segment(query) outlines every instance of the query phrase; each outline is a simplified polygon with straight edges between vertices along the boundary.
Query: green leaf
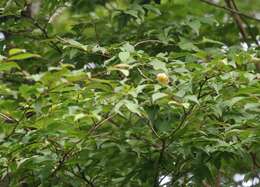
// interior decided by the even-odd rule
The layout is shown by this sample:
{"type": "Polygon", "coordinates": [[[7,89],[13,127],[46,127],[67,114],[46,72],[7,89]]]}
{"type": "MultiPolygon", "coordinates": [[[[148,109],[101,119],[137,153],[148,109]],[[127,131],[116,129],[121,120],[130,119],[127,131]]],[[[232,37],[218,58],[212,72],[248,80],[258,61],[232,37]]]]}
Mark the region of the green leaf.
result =
{"type": "Polygon", "coordinates": [[[138,114],[140,116],[142,116],[141,113],[140,107],[141,108],[140,106],[136,104],[131,101],[127,100],[125,100],[124,103],[127,108],[132,112],[138,114]]]}
{"type": "Polygon", "coordinates": [[[186,39],[181,37],[180,40],[180,42],[178,44],[179,47],[184,50],[191,51],[199,51],[199,48],[196,46],[191,42],[186,39]]]}
{"type": "Polygon", "coordinates": [[[166,63],[163,62],[159,60],[156,59],[152,61],[148,64],[152,65],[155,70],[162,70],[167,73],[168,71],[167,66],[166,68],[166,63]]]}
{"type": "Polygon", "coordinates": [[[231,107],[237,103],[245,98],[246,97],[232,97],[234,98],[229,99],[231,100],[225,101],[225,105],[226,103],[228,107],[231,107]]]}
{"type": "Polygon", "coordinates": [[[123,69],[119,69],[119,71],[123,73],[126,77],[129,76],[129,70],[123,69]]]}
{"type": "Polygon", "coordinates": [[[0,63],[0,71],[9,71],[14,68],[20,69],[20,67],[14,62],[7,62],[3,63],[0,63]]]}
{"type": "Polygon", "coordinates": [[[204,37],[203,36],[203,41],[202,39],[201,43],[210,43],[214,44],[225,45],[224,43],[217,41],[204,37]]]}
{"type": "Polygon", "coordinates": [[[27,50],[16,48],[12,48],[14,49],[10,49],[9,52],[9,56],[11,56],[21,53],[25,53],[26,51],[27,50]]]}
{"type": "MultiPolygon", "coordinates": [[[[69,44],[69,48],[70,47],[81,49],[84,51],[88,51],[89,49],[88,45],[84,45],[79,42],[72,39],[66,39],[59,37],[58,38],[59,40],[66,44],[69,44]]],[[[94,48],[93,50],[95,50],[94,48]]]]}
{"type": "Polygon", "coordinates": [[[201,25],[200,21],[196,20],[192,21],[187,24],[195,31],[198,36],[199,34],[199,30],[201,26],[201,25]]]}
{"type": "Polygon", "coordinates": [[[189,96],[185,96],[185,99],[189,101],[195,102],[195,103],[199,104],[199,103],[198,99],[196,95],[187,95],[189,96]]]}
{"type": "Polygon", "coordinates": [[[87,115],[83,113],[79,113],[79,114],[74,115],[74,121],[77,121],[87,116],[87,115]]]}
{"type": "Polygon", "coordinates": [[[128,42],[121,47],[120,48],[121,50],[127,52],[131,53],[135,52],[135,49],[133,45],[132,45],[128,42]]]}
{"type": "Polygon", "coordinates": [[[119,58],[123,63],[127,63],[127,62],[130,57],[130,53],[128,52],[120,52],[118,56],[119,56],[119,58]]]}
{"type": "Polygon", "coordinates": [[[126,77],[129,76],[129,72],[128,68],[129,68],[131,67],[127,64],[118,64],[112,67],[108,67],[108,71],[119,71],[125,75],[126,77]]]}
{"type": "Polygon", "coordinates": [[[23,60],[31,58],[39,58],[40,56],[36,54],[28,53],[22,53],[24,54],[19,54],[12,56],[8,58],[9,61],[14,60],[23,60]]]}
{"type": "Polygon", "coordinates": [[[189,103],[181,103],[173,100],[168,103],[170,105],[181,106],[185,108],[186,109],[187,109],[191,106],[190,105],[189,103]]]}
{"type": "Polygon", "coordinates": [[[142,6],[144,7],[144,8],[151,11],[152,12],[153,12],[159,16],[160,14],[161,16],[161,13],[159,9],[152,5],[146,4],[142,6]]]}
{"type": "Polygon", "coordinates": [[[167,94],[158,92],[159,93],[154,93],[152,96],[152,101],[155,102],[155,101],[164,97],[169,96],[167,94]]]}
{"type": "Polygon", "coordinates": [[[123,13],[125,13],[130,15],[136,18],[138,18],[138,11],[134,10],[128,10],[123,13]]]}
{"type": "Polygon", "coordinates": [[[245,110],[253,111],[258,112],[260,112],[260,103],[247,103],[244,107],[245,110]]]}

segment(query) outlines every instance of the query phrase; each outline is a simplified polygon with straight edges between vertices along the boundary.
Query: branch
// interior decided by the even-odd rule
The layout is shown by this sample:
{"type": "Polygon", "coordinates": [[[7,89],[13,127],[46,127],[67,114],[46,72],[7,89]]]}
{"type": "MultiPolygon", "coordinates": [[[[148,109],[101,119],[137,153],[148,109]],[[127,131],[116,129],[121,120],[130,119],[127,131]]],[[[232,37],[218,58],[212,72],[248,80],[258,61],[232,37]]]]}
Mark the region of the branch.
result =
{"type": "Polygon", "coordinates": [[[161,148],[159,157],[157,161],[156,160],[155,168],[156,172],[155,170],[154,185],[152,186],[157,187],[160,185],[159,175],[160,177],[160,165],[163,160],[164,154],[166,147],[166,145],[165,140],[162,140],[162,148],[161,148]]]}
{"type": "Polygon", "coordinates": [[[72,147],[71,149],[64,153],[64,155],[63,155],[61,160],[59,160],[58,164],[55,169],[54,169],[50,175],[51,178],[54,177],[59,170],[62,169],[62,168],[64,165],[66,161],[69,157],[70,155],[73,151],[75,147],[72,147]]]}
{"type": "Polygon", "coordinates": [[[209,78],[206,76],[204,80],[200,85],[198,94],[198,98],[199,100],[202,96],[202,90],[204,86],[210,78],[209,78]]]}
{"type": "MultiPolygon", "coordinates": [[[[238,15],[239,17],[239,18],[243,24],[242,25],[242,29],[244,24],[246,29],[247,27],[248,33],[247,32],[248,36],[251,36],[251,39],[254,40],[257,45],[260,45],[260,44],[256,38],[256,36],[252,31],[249,24],[246,19],[242,19],[244,18],[238,15]]],[[[238,10],[238,8],[236,4],[235,0],[230,0],[233,5],[233,10],[234,8],[237,12],[238,10]]]]}
{"type": "MultiPolygon", "coordinates": [[[[178,130],[182,128],[182,127],[185,123],[187,119],[192,113],[194,108],[195,108],[196,104],[195,104],[191,106],[188,111],[184,110],[186,109],[184,108],[183,107],[184,113],[182,117],[182,119],[179,125],[174,129],[173,130],[168,136],[169,138],[173,138],[172,137],[178,130]]],[[[210,79],[214,77],[215,76],[209,77],[206,76],[204,80],[200,83],[198,94],[198,98],[199,100],[202,96],[202,91],[204,86],[207,82],[210,79]]],[[[167,146],[167,147],[171,144],[171,140],[170,142],[167,146]]]]}
{"type": "MultiPolygon", "coordinates": [[[[44,38],[49,39],[51,38],[49,37],[47,32],[36,20],[31,17],[29,16],[31,15],[23,15],[21,12],[21,16],[13,15],[8,15],[0,16],[0,22],[2,22],[6,21],[10,19],[15,19],[17,22],[17,20],[26,19],[30,20],[35,27],[39,29],[42,33],[44,37],[44,38]]],[[[51,41],[50,44],[51,44],[50,46],[55,49],[61,54],[62,54],[62,50],[59,48],[55,42],[51,41]]]]}
{"type": "Polygon", "coordinates": [[[250,154],[253,164],[255,168],[260,168],[260,163],[257,162],[257,157],[255,153],[251,152],[250,153],[250,154]]]}
{"type": "Polygon", "coordinates": [[[76,167],[77,167],[81,177],[90,187],[95,187],[95,186],[92,182],[91,180],[87,179],[87,178],[84,173],[84,172],[78,163],[77,165],[76,163],[76,167]]]}
{"type": "Polygon", "coordinates": [[[22,18],[21,17],[16,15],[3,15],[5,16],[0,16],[0,22],[2,22],[6,21],[10,19],[18,20],[22,18]]]}
{"type": "Polygon", "coordinates": [[[221,9],[234,13],[235,13],[248,19],[249,19],[260,22],[260,19],[257,18],[243,13],[232,9],[228,8],[224,6],[219,5],[211,2],[207,0],[198,0],[209,5],[214,6],[221,9]]]}
{"type": "Polygon", "coordinates": [[[2,117],[3,118],[5,123],[18,123],[18,121],[14,118],[10,116],[8,116],[0,112],[0,117],[2,117]]]}
{"type": "Polygon", "coordinates": [[[4,114],[0,112],[0,116],[4,119],[5,119],[5,122],[8,123],[15,123],[15,125],[10,133],[11,134],[9,134],[5,137],[3,142],[0,142],[0,144],[4,143],[6,141],[12,136],[14,135],[16,130],[18,127],[18,126],[23,119],[24,119],[25,115],[25,111],[26,112],[25,110],[22,116],[21,116],[19,120],[16,120],[15,118],[8,116],[7,116],[4,114]]]}
{"type": "Polygon", "coordinates": [[[211,187],[211,185],[209,185],[204,179],[202,183],[203,187],[211,187]]]}
{"type": "MultiPolygon", "coordinates": [[[[186,121],[186,120],[190,114],[191,114],[193,109],[195,106],[194,104],[193,106],[191,106],[187,112],[184,112],[184,114],[180,123],[168,136],[170,138],[183,126],[186,121]]],[[[167,145],[168,147],[171,143],[171,142],[167,145]]]]}
{"type": "MultiPolygon", "coordinates": [[[[244,23],[239,14],[235,13],[230,11],[230,13],[232,16],[239,30],[239,32],[240,32],[244,42],[245,42],[249,45],[251,43],[248,43],[248,34],[245,28],[244,27],[244,23]]],[[[231,9],[237,11],[235,3],[233,0],[225,0],[226,5],[231,11],[231,9]]]]}
{"type": "Polygon", "coordinates": [[[216,182],[215,187],[221,187],[221,180],[222,176],[221,175],[221,171],[219,170],[216,177],[216,182]]]}
{"type": "MultiPolygon", "coordinates": [[[[36,20],[31,17],[26,17],[29,18],[31,20],[33,25],[40,30],[45,38],[46,39],[50,39],[50,38],[47,32],[36,20]]],[[[62,51],[55,42],[51,41],[50,42],[50,46],[55,49],[61,54],[62,54],[62,51]]]]}

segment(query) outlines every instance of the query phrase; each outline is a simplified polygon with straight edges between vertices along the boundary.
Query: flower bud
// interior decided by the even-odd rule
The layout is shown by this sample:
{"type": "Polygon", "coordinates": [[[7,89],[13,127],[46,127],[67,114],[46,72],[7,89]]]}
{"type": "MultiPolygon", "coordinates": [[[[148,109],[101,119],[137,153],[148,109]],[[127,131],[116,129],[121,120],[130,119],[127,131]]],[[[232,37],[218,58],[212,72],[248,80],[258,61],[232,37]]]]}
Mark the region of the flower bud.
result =
{"type": "Polygon", "coordinates": [[[158,82],[162,84],[167,85],[169,84],[169,77],[164,73],[159,73],[158,75],[157,73],[157,78],[156,78],[158,82]]]}

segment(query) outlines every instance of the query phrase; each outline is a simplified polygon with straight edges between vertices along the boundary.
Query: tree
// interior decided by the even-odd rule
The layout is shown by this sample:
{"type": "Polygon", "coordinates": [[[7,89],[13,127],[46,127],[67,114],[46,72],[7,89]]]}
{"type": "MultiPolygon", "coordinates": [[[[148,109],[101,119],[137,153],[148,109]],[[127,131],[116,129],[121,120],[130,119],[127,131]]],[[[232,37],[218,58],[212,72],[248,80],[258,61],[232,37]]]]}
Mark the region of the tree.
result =
{"type": "Polygon", "coordinates": [[[83,0],[57,0],[31,1],[1,0],[0,5],[1,9],[0,24],[1,39],[0,74],[0,160],[1,186],[88,186],[92,187],[109,186],[155,186],[234,186],[241,182],[233,179],[234,175],[243,174],[244,181],[259,179],[260,151],[259,139],[260,135],[259,30],[259,20],[253,12],[259,12],[260,2],[256,0],[228,0],[219,2],[207,0],[168,0],[143,2],[139,1],[115,0],[106,1],[100,0],[87,1],[83,0]]]}

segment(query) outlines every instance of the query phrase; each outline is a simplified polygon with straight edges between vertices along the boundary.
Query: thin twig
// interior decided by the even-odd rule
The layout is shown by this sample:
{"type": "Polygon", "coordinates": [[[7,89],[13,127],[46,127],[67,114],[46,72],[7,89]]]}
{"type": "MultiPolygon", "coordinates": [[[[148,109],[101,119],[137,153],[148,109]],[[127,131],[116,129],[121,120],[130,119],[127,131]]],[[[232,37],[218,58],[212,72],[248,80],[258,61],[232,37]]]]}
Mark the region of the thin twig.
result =
{"type": "Polygon", "coordinates": [[[148,125],[151,130],[156,137],[161,140],[161,138],[158,134],[154,128],[152,123],[150,119],[148,119],[149,121],[148,120],[148,125]]]}
{"type": "Polygon", "coordinates": [[[144,74],[140,69],[141,68],[137,68],[137,69],[142,76],[146,79],[149,80],[153,80],[151,79],[145,75],[144,74]]]}
{"type": "Polygon", "coordinates": [[[134,47],[136,47],[142,44],[149,43],[160,43],[166,45],[173,45],[171,44],[166,44],[163,42],[159,40],[154,40],[150,39],[152,40],[147,40],[141,41],[135,44],[134,47]]]}
{"type": "Polygon", "coordinates": [[[202,90],[204,86],[209,79],[207,76],[206,76],[204,80],[200,85],[198,95],[198,99],[200,99],[201,98],[202,90]]]}
{"type": "Polygon", "coordinates": [[[89,130],[89,134],[93,133],[94,131],[100,127],[107,121],[117,115],[115,114],[113,114],[109,116],[101,121],[95,125],[89,130]]]}
{"type": "Polygon", "coordinates": [[[100,40],[99,33],[98,33],[96,24],[93,20],[92,24],[94,28],[95,35],[97,44],[100,45],[100,40]]]}

